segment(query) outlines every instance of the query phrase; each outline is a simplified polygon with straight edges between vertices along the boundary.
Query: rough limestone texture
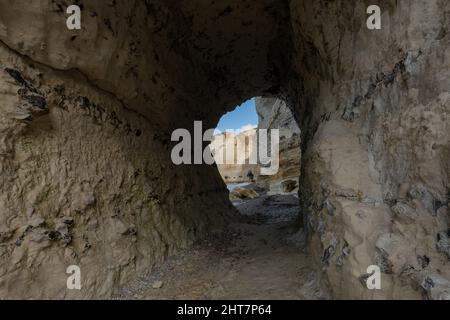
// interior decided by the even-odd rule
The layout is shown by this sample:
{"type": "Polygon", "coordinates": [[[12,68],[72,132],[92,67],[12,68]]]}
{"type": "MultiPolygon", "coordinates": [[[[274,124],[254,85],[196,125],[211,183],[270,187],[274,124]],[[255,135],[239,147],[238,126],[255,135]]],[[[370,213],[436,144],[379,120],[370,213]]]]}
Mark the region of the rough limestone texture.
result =
{"type": "Polygon", "coordinates": [[[0,297],[20,297],[47,298],[107,297],[120,285],[174,253],[177,248],[186,247],[199,235],[206,232],[205,225],[220,226],[227,212],[227,203],[224,199],[220,205],[220,194],[227,195],[220,180],[215,180],[197,172],[197,167],[171,167],[170,162],[170,151],[168,140],[141,115],[126,110],[116,98],[78,79],[71,78],[42,66],[26,62],[2,46],[0,50],[1,112],[1,137],[0,250],[0,297]],[[82,272],[82,291],[67,291],[65,270],[70,265],[79,265],[82,272]],[[204,210],[205,204],[216,210],[204,210]]]}
{"type": "Polygon", "coordinates": [[[382,11],[382,30],[367,30],[366,25],[368,1],[263,0],[259,1],[230,0],[218,1],[188,0],[74,1],[82,7],[82,30],[69,31],[65,27],[67,2],[58,0],[0,0],[0,298],[78,298],[107,297],[132,278],[213,229],[224,224],[233,211],[228,202],[228,193],[214,166],[174,166],[170,159],[170,134],[174,128],[192,128],[194,120],[203,120],[205,129],[215,126],[221,115],[253,96],[271,96],[285,100],[301,130],[300,216],[308,239],[307,251],[321,275],[321,282],[334,298],[390,299],[397,298],[449,299],[450,284],[449,238],[450,154],[450,3],[446,0],[378,1],[382,11]],[[81,266],[83,290],[67,291],[65,268],[73,264],[81,266]],[[366,289],[367,266],[377,264],[383,272],[381,290],[366,289]]]}
{"type": "MultiPolygon", "coordinates": [[[[169,37],[163,36],[166,45],[157,52],[147,46],[153,41],[147,37],[162,28],[143,7],[110,7],[103,1],[83,10],[83,30],[74,33],[65,28],[64,4],[51,1],[0,1],[0,235],[0,298],[108,298],[119,287],[211,230],[220,227],[227,216],[233,213],[228,200],[228,193],[215,168],[207,166],[173,166],[170,157],[170,131],[160,129],[163,121],[156,110],[173,99],[179,102],[185,93],[181,87],[178,95],[171,94],[173,86],[162,59],[170,59],[169,37]],[[149,94],[142,113],[127,106],[140,81],[144,82],[149,94]],[[81,268],[82,290],[68,290],[66,268],[75,264],[81,268]],[[141,25],[136,15],[146,16],[145,28],[141,25]],[[149,53],[156,62],[146,68],[149,53]],[[137,74],[149,80],[136,80],[137,74]],[[136,29],[131,27],[130,13],[136,29]],[[133,29],[139,36],[133,36],[133,29]]],[[[166,63],[180,72],[182,63],[177,67],[175,58],[166,63]]],[[[170,109],[163,112],[168,119],[174,114],[170,109]]],[[[139,92],[139,100],[146,94],[139,92]]]]}
{"type": "Polygon", "coordinates": [[[317,264],[322,266],[325,275],[324,279],[334,296],[345,298],[408,299],[415,298],[449,299],[450,263],[448,253],[450,180],[450,35],[449,31],[450,2],[437,0],[433,1],[379,1],[382,8],[382,30],[369,31],[365,24],[367,1],[346,2],[342,1],[290,1],[295,50],[298,54],[293,60],[299,81],[290,83],[290,98],[302,130],[302,170],[300,195],[305,227],[309,235],[309,249],[317,264]],[[367,265],[377,264],[382,270],[381,290],[367,290],[363,280],[367,278],[367,265]]]}
{"type": "Polygon", "coordinates": [[[270,130],[275,129],[279,129],[279,169],[276,175],[258,176],[257,181],[258,184],[267,188],[269,194],[276,194],[283,193],[298,192],[298,187],[300,172],[301,155],[300,140],[300,130],[291,110],[289,109],[284,101],[276,98],[266,98],[258,97],[256,100],[256,109],[259,119],[258,128],[270,130]]]}

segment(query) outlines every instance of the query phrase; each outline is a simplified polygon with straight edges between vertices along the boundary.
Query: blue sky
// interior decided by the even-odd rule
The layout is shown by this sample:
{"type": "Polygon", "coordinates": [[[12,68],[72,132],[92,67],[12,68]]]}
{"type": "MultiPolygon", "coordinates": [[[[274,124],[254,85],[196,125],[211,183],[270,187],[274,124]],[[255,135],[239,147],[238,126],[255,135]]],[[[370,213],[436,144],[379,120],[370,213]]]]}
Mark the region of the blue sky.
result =
{"type": "Polygon", "coordinates": [[[217,130],[224,132],[228,129],[238,130],[244,128],[250,128],[250,126],[257,126],[258,122],[258,118],[255,107],[255,100],[254,98],[247,101],[241,105],[237,107],[234,111],[229,112],[222,117],[219,122],[217,126],[217,130]]]}

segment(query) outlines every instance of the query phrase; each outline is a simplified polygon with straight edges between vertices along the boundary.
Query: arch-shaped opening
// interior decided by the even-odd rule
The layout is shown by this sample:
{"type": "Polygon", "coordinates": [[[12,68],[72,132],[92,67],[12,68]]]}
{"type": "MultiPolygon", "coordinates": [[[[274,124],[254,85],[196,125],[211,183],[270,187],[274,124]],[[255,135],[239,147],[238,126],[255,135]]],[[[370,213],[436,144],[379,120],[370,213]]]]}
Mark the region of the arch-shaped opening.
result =
{"type": "MultiPolygon", "coordinates": [[[[298,193],[298,188],[300,172],[301,154],[300,146],[301,132],[291,111],[283,100],[276,98],[255,97],[245,102],[234,110],[224,114],[217,126],[213,142],[214,148],[225,149],[229,146],[234,146],[233,152],[234,156],[233,161],[217,165],[222,178],[230,190],[250,183],[269,194],[298,193]],[[263,164],[260,157],[266,154],[270,155],[271,131],[277,131],[277,169],[269,172],[262,172],[261,168],[268,167],[270,163],[263,164]],[[258,141],[267,135],[268,141],[267,150],[261,150],[262,146],[258,141]],[[240,161],[238,154],[241,150],[245,152],[240,161]],[[241,146],[239,143],[246,144],[241,146]]],[[[276,161],[272,156],[271,160],[276,161]]]]}
{"type": "Polygon", "coordinates": [[[216,162],[211,168],[217,170],[223,180],[222,189],[228,188],[230,201],[236,209],[237,214],[232,215],[227,219],[223,228],[195,245],[193,251],[181,256],[175,256],[170,262],[171,273],[164,278],[168,283],[158,290],[146,290],[146,298],[188,297],[193,298],[199,297],[222,299],[232,298],[289,299],[322,298],[327,296],[320,289],[307,255],[302,253],[305,243],[305,235],[298,225],[300,206],[298,197],[301,159],[300,141],[301,133],[296,120],[287,104],[281,99],[273,97],[256,97],[242,103],[233,110],[225,113],[217,124],[210,147],[215,155],[216,162]],[[262,163],[260,157],[264,152],[269,156],[270,162],[262,163]],[[261,140],[265,134],[268,138],[267,146],[262,146],[261,140]],[[278,163],[276,170],[261,170],[270,168],[274,162],[278,163]],[[273,154],[272,143],[277,145],[276,154],[273,154]],[[272,135],[270,131],[277,131],[277,135],[272,135]]]}

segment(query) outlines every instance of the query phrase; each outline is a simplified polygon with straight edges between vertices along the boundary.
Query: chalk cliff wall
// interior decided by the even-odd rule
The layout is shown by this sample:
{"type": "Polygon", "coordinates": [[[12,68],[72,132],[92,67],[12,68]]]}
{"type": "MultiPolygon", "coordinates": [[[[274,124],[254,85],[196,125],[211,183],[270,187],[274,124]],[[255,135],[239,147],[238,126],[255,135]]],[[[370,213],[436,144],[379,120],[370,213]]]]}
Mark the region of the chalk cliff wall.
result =
{"type": "Polygon", "coordinates": [[[251,159],[256,156],[257,150],[256,145],[257,133],[255,129],[251,129],[244,132],[231,132],[215,135],[210,148],[215,151],[218,159],[217,167],[222,178],[227,183],[234,183],[251,182],[251,178],[247,175],[251,172],[254,178],[259,175],[259,165],[255,163],[252,163],[251,159]],[[246,152],[242,154],[245,163],[238,163],[238,152],[246,152]],[[227,149],[229,153],[234,155],[234,159],[228,158],[227,153],[227,149]]]}

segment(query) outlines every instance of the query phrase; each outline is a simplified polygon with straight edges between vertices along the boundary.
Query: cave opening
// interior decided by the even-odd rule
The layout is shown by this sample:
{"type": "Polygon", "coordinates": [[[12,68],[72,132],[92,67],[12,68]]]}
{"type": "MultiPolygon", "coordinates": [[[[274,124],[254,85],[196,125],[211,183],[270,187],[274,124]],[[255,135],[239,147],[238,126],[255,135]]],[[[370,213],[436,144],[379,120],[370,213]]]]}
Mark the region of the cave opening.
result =
{"type": "Polygon", "coordinates": [[[299,182],[301,153],[300,146],[300,130],[295,118],[284,100],[278,98],[262,97],[255,97],[246,101],[221,117],[216,127],[211,145],[216,153],[220,153],[220,157],[216,157],[216,164],[221,177],[230,191],[232,201],[237,198],[241,200],[256,197],[258,193],[254,189],[269,195],[284,194],[297,195],[299,182]],[[263,162],[260,155],[265,153],[270,156],[269,160],[276,163],[276,168],[270,172],[264,171],[264,167],[273,166],[273,163],[263,162]],[[273,131],[277,131],[276,140],[276,158],[275,156],[271,139],[273,131]],[[268,143],[263,145],[260,141],[267,136],[268,143]],[[252,192],[244,192],[243,189],[252,190],[252,192]],[[234,190],[241,190],[242,196],[234,190]],[[220,161],[224,155],[224,161],[220,161]]]}
{"type": "Polygon", "coordinates": [[[214,279],[215,287],[204,294],[213,298],[228,298],[242,296],[266,298],[285,296],[296,299],[316,297],[318,284],[314,281],[308,280],[311,286],[305,288],[306,276],[311,277],[312,270],[308,267],[308,257],[300,249],[304,247],[305,235],[298,225],[300,210],[299,195],[298,197],[301,159],[300,138],[300,130],[296,119],[285,101],[274,97],[255,97],[246,101],[221,117],[217,124],[211,144],[212,150],[227,149],[222,153],[226,155],[231,145],[234,150],[231,163],[216,163],[217,170],[229,192],[229,199],[238,214],[226,222],[223,234],[209,236],[196,247],[196,255],[204,258],[209,264],[205,264],[198,259],[185,262],[196,266],[185,277],[176,279],[177,287],[197,286],[210,276],[222,276],[221,280],[214,279]],[[271,139],[270,130],[279,130],[278,139],[278,169],[274,173],[266,175],[261,174],[262,163],[251,163],[252,153],[259,153],[259,143],[253,146],[252,141],[259,141],[259,130],[266,131],[271,139]],[[240,142],[244,143],[244,162],[238,163],[238,146],[240,142]],[[297,271],[302,268],[306,273],[299,277],[297,271]]]}

